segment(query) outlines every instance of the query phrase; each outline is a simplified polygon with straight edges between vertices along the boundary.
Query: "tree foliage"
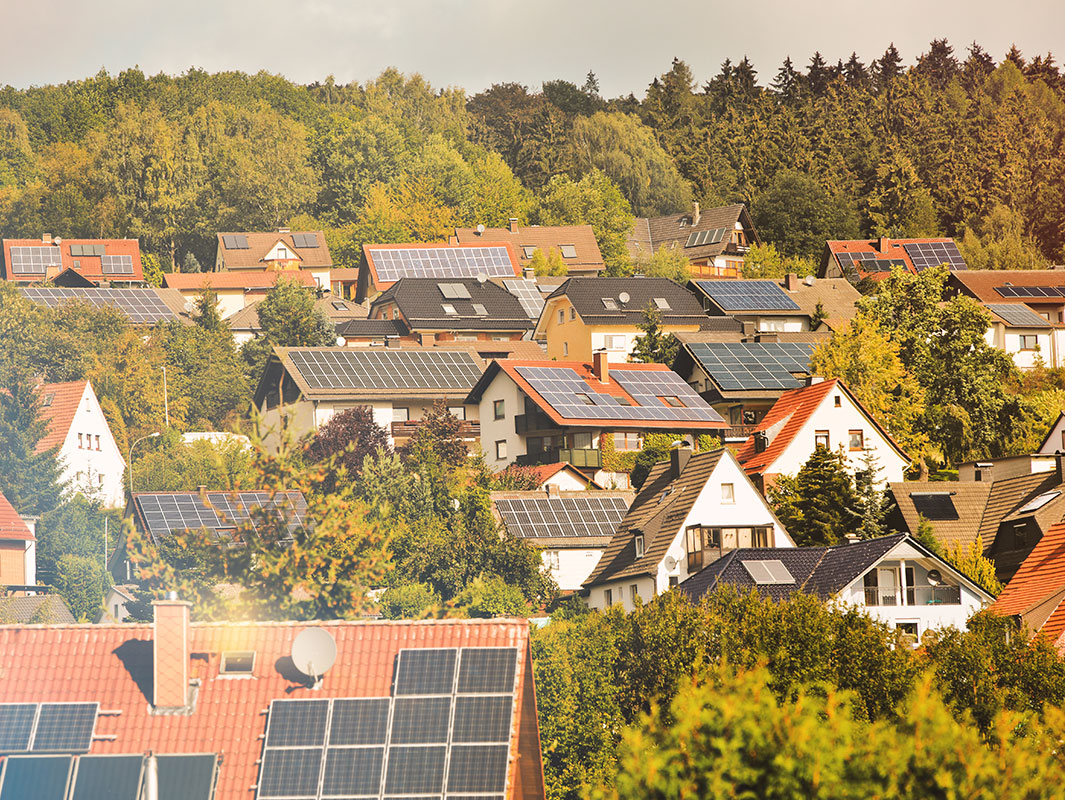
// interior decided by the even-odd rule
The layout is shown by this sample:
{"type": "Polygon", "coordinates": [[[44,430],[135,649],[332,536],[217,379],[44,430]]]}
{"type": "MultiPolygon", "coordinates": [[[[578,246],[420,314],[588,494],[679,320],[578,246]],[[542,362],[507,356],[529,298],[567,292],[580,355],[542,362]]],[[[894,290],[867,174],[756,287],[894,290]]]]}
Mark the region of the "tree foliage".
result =
{"type": "Polygon", "coordinates": [[[338,481],[352,479],[359,474],[366,459],[376,455],[378,451],[390,450],[388,433],[374,420],[372,410],[366,406],[357,406],[337,413],[315,432],[304,452],[305,459],[313,464],[329,461],[332,467],[327,471],[323,488],[327,492],[335,491],[338,481]]]}
{"type": "Polygon", "coordinates": [[[842,543],[848,533],[856,533],[863,522],[851,472],[842,453],[819,445],[795,476],[781,476],[768,493],[768,498],[780,520],[797,546],[832,545],[842,543]]]}
{"type": "Polygon", "coordinates": [[[662,328],[662,319],[661,312],[652,302],[643,310],[643,318],[636,326],[642,333],[636,338],[631,356],[634,361],[641,363],[658,363],[671,365],[679,347],[679,342],[673,334],[664,332],[662,328]]]}

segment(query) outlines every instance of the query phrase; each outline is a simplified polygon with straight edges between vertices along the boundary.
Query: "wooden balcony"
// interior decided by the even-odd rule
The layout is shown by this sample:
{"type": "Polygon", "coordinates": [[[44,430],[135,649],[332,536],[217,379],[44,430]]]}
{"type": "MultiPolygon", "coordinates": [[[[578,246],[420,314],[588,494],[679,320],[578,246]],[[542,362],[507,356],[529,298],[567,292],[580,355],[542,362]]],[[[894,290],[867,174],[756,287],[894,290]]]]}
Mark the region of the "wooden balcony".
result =
{"type": "MultiPolygon", "coordinates": [[[[409,439],[417,428],[422,424],[422,420],[411,420],[391,423],[391,431],[393,439],[400,440],[409,439]]],[[[463,441],[478,441],[480,436],[480,428],[479,421],[473,420],[462,420],[460,424],[458,435],[463,441]]]]}

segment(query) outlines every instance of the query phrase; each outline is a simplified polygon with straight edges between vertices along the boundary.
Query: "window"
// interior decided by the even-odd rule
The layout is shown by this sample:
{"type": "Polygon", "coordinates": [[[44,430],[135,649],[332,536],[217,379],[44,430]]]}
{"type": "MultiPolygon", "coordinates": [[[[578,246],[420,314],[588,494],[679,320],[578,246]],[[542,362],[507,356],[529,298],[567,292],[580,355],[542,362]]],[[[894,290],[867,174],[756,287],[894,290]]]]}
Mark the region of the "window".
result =
{"type": "Polygon", "coordinates": [[[899,572],[897,568],[890,567],[886,568],[875,568],[864,576],[865,604],[868,606],[893,606],[900,605],[899,598],[899,572]]]}
{"type": "Polygon", "coordinates": [[[577,255],[575,246],[571,244],[560,245],[561,256],[566,259],[575,259],[577,255]]]}
{"type": "Polygon", "coordinates": [[[689,573],[693,573],[704,567],[704,550],[721,547],[721,530],[717,528],[711,528],[700,526],[690,526],[686,531],[687,568],[689,573]]]}
{"type": "Polygon", "coordinates": [[[277,250],[277,259],[288,259],[289,255],[286,247],[280,245],[277,250]]]}
{"type": "Polygon", "coordinates": [[[608,335],[604,337],[604,343],[607,350],[616,351],[627,351],[626,339],[625,335],[620,334],[618,335],[608,335]]]}
{"type": "Polygon", "coordinates": [[[392,422],[405,422],[409,421],[409,408],[401,407],[394,407],[392,411],[392,422]]]}
{"type": "Polygon", "coordinates": [[[78,437],[78,445],[79,449],[83,449],[84,448],[83,441],[83,434],[79,432],[78,437]]]}
{"type": "Polygon", "coordinates": [[[448,410],[451,415],[457,419],[462,420],[466,420],[466,410],[464,406],[449,406],[448,410]]]}
{"type": "Polygon", "coordinates": [[[859,451],[864,450],[864,435],[862,430],[851,430],[849,433],[849,451],[859,451]]]}
{"type": "Polygon", "coordinates": [[[534,255],[537,248],[534,246],[522,246],[523,254],[525,259],[533,259],[534,255]]]}
{"type": "Polygon", "coordinates": [[[49,393],[44,395],[41,404],[42,407],[46,408],[51,406],[53,402],[55,397],[55,393],[49,393]]]}
{"type": "Polygon", "coordinates": [[[568,342],[563,342],[563,355],[564,357],[568,357],[569,353],[569,349],[568,342]]]}
{"type": "Polygon", "coordinates": [[[548,569],[555,570],[559,570],[559,558],[560,554],[558,550],[544,550],[544,562],[548,569]]]}
{"type": "Polygon", "coordinates": [[[841,397],[840,395],[836,395],[835,397],[834,395],[834,406],[838,408],[841,407],[841,397]]]}
{"type": "Polygon", "coordinates": [[[604,592],[604,596],[605,606],[609,607],[613,605],[613,591],[607,588],[604,592]]]}
{"type": "Polygon", "coordinates": [[[441,304],[441,307],[445,315],[452,315],[457,316],[457,312],[455,308],[452,304],[441,304]]]}
{"type": "Polygon", "coordinates": [[[679,580],[678,576],[670,575],[668,578],[668,584],[669,588],[673,588],[679,585],[679,580]]]}
{"type": "Polygon", "coordinates": [[[616,301],[612,298],[600,298],[605,310],[619,310],[616,301]]]}
{"type": "Polygon", "coordinates": [[[638,584],[630,584],[630,597],[631,601],[635,604],[639,598],[638,591],[638,584]]]}
{"type": "Polygon", "coordinates": [[[640,449],[639,440],[639,434],[635,433],[629,433],[615,432],[613,435],[614,438],[615,450],[620,451],[634,451],[640,449]]]}
{"type": "Polygon", "coordinates": [[[493,414],[495,420],[500,420],[505,418],[505,400],[502,399],[493,401],[493,414]]]}
{"type": "Polygon", "coordinates": [[[895,629],[905,637],[909,637],[911,640],[909,644],[916,646],[919,639],[919,626],[917,622],[898,622],[895,629]]]}
{"type": "Polygon", "coordinates": [[[721,502],[725,504],[734,504],[735,502],[734,483],[721,483],[721,502]]]}
{"type": "Polygon", "coordinates": [[[680,408],[686,407],[682,401],[678,397],[674,396],[663,396],[659,398],[668,406],[680,408]]]}
{"type": "Polygon", "coordinates": [[[470,342],[474,342],[478,340],[476,334],[455,334],[455,341],[470,342]]]}
{"type": "Polygon", "coordinates": [[[755,452],[760,453],[765,452],[768,447],[769,440],[767,434],[763,431],[754,432],[754,438],[755,452]]]}
{"type": "Polygon", "coordinates": [[[1022,548],[1027,547],[1028,542],[1027,527],[1025,522],[1014,523],[1013,534],[1015,548],[1022,548]]]}
{"type": "Polygon", "coordinates": [[[565,310],[561,308],[558,312],[558,324],[564,324],[565,320],[565,310]]]}
{"type": "Polygon", "coordinates": [[[113,618],[117,621],[122,621],[119,618],[119,605],[114,603],[113,608],[113,618]]]}
{"type": "Polygon", "coordinates": [[[507,456],[507,444],[506,440],[499,440],[495,442],[495,448],[496,460],[504,460],[507,456]]]}
{"type": "Polygon", "coordinates": [[[223,651],[221,658],[219,673],[225,675],[243,674],[248,675],[252,674],[255,660],[255,651],[223,651]]]}
{"type": "Polygon", "coordinates": [[[764,548],[770,546],[769,535],[770,527],[757,527],[752,529],[751,546],[764,548]]]}
{"type": "Polygon", "coordinates": [[[102,450],[101,449],[101,439],[100,435],[95,435],[95,449],[98,451],[102,450]]]}
{"type": "Polygon", "coordinates": [[[653,299],[655,304],[659,310],[670,310],[670,304],[665,298],[657,297],[653,299]]]}
{"type": "Polygon", "coordinates": [[[644,554],[644,535],[635,535],[635,554],[636,558],[641,558],[644,554]]]}
{"type": "Polygon", "coordinates": [[[1020,350],[1025,351],[1029,351],[1038,349],[1038,336],[1033,334],[1020,336],[1020,350]]]}
{"type": "Polygon", "coordinates": [[[570,315],[569,317],[571,321],[575,320],[577,315],[576,316],[576,312],[575,308],[571,307],[570,310],[570,315]]]}
{"type": "Polygon", "coordinates": [[[822,447],[826,449],[830,449],[830,440],[829,431],[825,430],[815,431],[815,447],[822,447]]]}
{"type": "Polygon", "coordinates": [[[575,433],[572,437],[572,447],[579,449],[587,449],[592,447],[592,435],[589,433],[575,433]]]}
{"type": "Polygon", "coordinates": [[[399,314],[398,309],[394,308],[392,310],[392,319],[395,320],[399,319],[399,314]]]}
{"type": "Polygon", "coordinates": [[[483,304],[477,303],[473,303],[472,305],[474,316],[487,316],[488,313],[486,308],[483,304]]]}

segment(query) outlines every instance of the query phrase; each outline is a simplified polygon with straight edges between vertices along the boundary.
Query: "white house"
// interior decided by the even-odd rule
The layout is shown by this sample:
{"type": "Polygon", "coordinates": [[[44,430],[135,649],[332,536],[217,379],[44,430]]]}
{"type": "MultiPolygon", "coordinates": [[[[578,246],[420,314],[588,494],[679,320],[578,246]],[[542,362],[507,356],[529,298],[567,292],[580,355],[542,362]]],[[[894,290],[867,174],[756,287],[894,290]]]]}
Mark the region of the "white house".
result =
{"type": "Polygon", "coordinates": [[[637,596],[644,602],[687,580],[730,549],[753,547],[794,548],[794,542],[727,447],[693,454],[688,448],[673,449],[670,459],[653,467],[597,566],[584,585],[590,607],[602,610],[620,602],[627,611],[634,608],[637,596]]]}
{"type": "Polygon", "coordinates": [[[907,534],[895,535],[828,547],[738,549],[722,557],[681,585],[680,590],[694,601],[718,587],[728,584],[744,589],[753,589],[773,599],[781,599],[800,591],[813,594],[837,605],[857,608],[918,640],[927,630],[949,627],[962,629],[973,614],[993,601],[993,596],[907,534]]]}
{"type": "Polygon", "coordinates": [[[831,450],[843,449],[851,473],[864,468],[867,455],[871,453],[879,462],[879,483],[902,481],[904,472],[911,461],[909,456],[868,412],[840,380],[814,380],[810,385],[784,393],[764,416],[738,452],[737,457],[745,470],[765,492],[780,475],[796,475],[819,445],[831,450]]]}
{"type": "Polygon", "coordinates": [[[1021,303],[1004,304],[991,303],[984,306],[991,314],[991,323],[985,334],[985,340],[993,347],[1007,353],[1019,369],[1032,369],[1040,365],[1048,367],[1060,367],[1065,365],[1065,324],[1050,321],[1021,303]]]}
{"type": "Polygon", "coordinates": [[[70,490],[99,500],[111,508],[124,505],[124,476],[126,462],[116,442],[90,383],[84,380],[64,383],[44,384],[39,389],[41,413],[48,425],[48,431],[36,446],[39,452],[58,446],[58,456],[62,469],[62,479],[70,490]]]}

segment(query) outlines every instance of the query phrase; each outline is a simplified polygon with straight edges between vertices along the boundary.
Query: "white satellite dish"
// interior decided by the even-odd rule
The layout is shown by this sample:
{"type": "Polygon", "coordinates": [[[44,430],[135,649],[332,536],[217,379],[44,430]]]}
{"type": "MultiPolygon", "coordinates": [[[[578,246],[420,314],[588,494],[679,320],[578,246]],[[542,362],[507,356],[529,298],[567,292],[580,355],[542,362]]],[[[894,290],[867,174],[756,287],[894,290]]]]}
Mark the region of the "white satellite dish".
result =
{"type": "Polygon", "coordinates": [[[53,243],[58,246],[62,244],[63,239],[57,236],[53,238],[53,243]]]}
{"type": "Polygon", "coordinates": [[[664,560],[664,565],[668,571],[672,571],[677,565],[677,559],[671,556],[667,556],[664,560]]]}
{"type": "Polygon", "coordinates": [[[621,292],[618,297],[619,301],[623,304],[628,303],[631,299],[629,294],[626,292],[621,292]]]}
{"type": "Polygon", "coordinates": [[[482,284],[486,283],[488,279],[487,273],[480,272],[477,276],[477,281],[482,284]]]}
{"type": "Polygon", "coordinates": [[[940,585],[942,582],[942,576],[938,569],[932,569],[927,572],[927,581],[932,587],[940,585]]]}
{"type": "Polygon", "coordinates": [[[300,632],[293,641],[291,651],[291,657],[296,668],[302,673],[313,679],[316,685],[324,674],[334,665],[337,655],[337,647],[334,639],[325,629],[314,627],[309,627],[300,632]]]}
{"type": "Polygon", "coordinates": [[[813,286],[816,280],[815,276],[807,276],[803,281],[805,285],[809,286],[813,286]]]}
{"type": "Polygon", "coordinates": [[[483,224],[478,224],[476,229],[478,235],[482,235],[485,231],[485,225],[483,224]]]}

